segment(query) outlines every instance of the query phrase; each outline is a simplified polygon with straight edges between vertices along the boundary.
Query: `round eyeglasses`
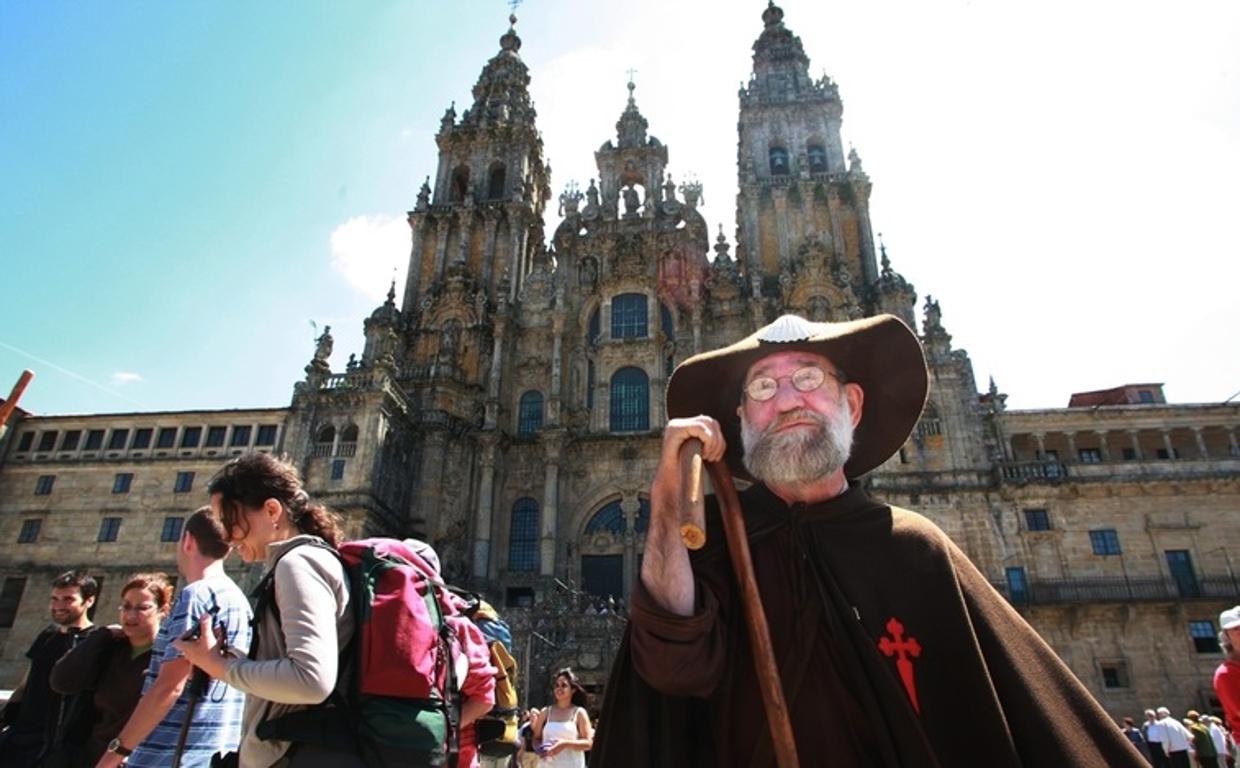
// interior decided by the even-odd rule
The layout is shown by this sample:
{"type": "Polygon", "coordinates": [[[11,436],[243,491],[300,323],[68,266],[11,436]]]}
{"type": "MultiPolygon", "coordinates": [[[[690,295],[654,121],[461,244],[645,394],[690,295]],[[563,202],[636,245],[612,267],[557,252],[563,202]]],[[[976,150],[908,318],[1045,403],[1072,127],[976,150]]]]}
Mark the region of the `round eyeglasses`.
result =
{"type": "Polygon", "coordinates": [[[787,379],[791,381],[793,387],[798,391],[804,393],[812,392],[822,386],[827,376],[831,376],[841,383],[845,383],[843,377],[836,373],[827,371],[816,365],[810,365],[798,369],[788,376],[779,377],[765,376],[758,376],[745,385],[745,394],[752,400],[756,402],[763,402],[771,400],[777,394],[780,381],[787,379]]]}

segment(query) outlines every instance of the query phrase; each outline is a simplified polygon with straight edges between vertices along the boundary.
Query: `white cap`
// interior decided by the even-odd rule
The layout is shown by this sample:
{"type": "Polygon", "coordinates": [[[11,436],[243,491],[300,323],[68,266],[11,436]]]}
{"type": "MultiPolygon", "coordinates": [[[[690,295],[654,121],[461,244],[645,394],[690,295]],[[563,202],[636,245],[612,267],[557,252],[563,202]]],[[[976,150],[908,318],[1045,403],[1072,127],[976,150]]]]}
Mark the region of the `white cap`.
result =
{"type": "Polygon", "coordinates": [[[1225,630],[1232,629],[1240,627],[1240,606],[1236,606],[1222,612],[1219,617],[1220,627],[1225,630]]]}

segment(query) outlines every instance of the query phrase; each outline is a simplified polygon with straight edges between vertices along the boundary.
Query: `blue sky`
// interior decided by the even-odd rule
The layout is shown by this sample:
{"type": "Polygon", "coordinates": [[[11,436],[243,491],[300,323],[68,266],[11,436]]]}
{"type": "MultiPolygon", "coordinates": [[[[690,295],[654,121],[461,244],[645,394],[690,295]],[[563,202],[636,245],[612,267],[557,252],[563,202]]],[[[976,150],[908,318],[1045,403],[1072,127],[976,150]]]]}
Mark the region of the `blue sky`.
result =
{"type": "MultiPolygon", "coordinates": [[[[435,171],[434,131],[447,104],[469,105],[469,91],[507,24],[505,3],[11,3],[0,5],[0,280],[0,389],[6,391],[23,367],[37,371],[22,405],[41,414],[284,405],[313,350],[311,321],[334,326],[336,367],[361,346],[361,321],[380,300],[396,267],[403,276],[407,229],[402,221],[424,176],[435,171]]],[[[1136,381],[1164,381],[1173,401],[1220,401],[1240,389],[1234,313],[1240,258],[1233,219],[1240,206],[1240,10],[1226,2],[1184,4],[1174,15],[1155,3],[1047,3],[1017,12],[998,2],[828,4],[791,0],[782,4],[813,65],[839,82],[845,105],[844,138],[856,145],[875,184],[872,213],[898,271],[942,303],[945,325],[974,361],[980,387],[993,374],[1016,408],[1063,406],[1070,392],[1136,381]]],[[[527,1],[518,24],[557,194],[569,180],[588,181],[594,148],[611,137],[625,98],[626,69],[636,68],[637,100],[654,134],[670,146],[672,176],[695,175],[704,182],[707,221],[734,231],[736,87],[745,78],[763,4],[636,1],[620,5],[527,1]]]]}

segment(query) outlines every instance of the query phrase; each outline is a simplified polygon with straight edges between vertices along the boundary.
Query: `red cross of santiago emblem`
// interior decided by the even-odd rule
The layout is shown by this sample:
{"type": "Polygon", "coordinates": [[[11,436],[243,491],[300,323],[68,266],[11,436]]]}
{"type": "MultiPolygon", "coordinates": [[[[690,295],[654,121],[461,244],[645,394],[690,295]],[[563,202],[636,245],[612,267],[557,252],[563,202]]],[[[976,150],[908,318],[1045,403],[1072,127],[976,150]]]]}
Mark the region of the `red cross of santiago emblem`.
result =
{"type": "Polygon", "coordinates": [[[887,657],[895,656],[897,669],[910,700],[916,712],[920,714],[919,704],[916,691],[912,659],[920,656],[922,649],[916,638],[903,639],[905,627],[897,618],[893,617],[886,623],[886,630],[892,637],[882,637],[878,642],[879,649],[887,657]]]}

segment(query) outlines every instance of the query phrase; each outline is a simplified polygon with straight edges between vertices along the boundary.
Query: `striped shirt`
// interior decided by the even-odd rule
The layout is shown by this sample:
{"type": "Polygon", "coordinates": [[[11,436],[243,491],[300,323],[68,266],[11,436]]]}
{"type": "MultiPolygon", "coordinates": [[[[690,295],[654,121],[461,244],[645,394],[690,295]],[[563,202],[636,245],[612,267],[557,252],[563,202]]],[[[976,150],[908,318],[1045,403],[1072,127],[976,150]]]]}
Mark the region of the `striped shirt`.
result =
{"type": "MultiPolygon", "coordinates": [[[[230,646],[248,650],[251,636],[251,610],[245,595],[228,576],[212,576],[187,585],[181,592],[169,616],[162,624],[156,636],[143,689],[144,695],[153,685],[163,663],[182,657],[171,642],[199,624],[202,616],[216,608],[216,623],[225,626],[230,646]]],[[[236,750],[240,741],[244,694],[218,680],[211,680],[195,706],[181,762],[182,768],[196,768],[209,765],[211,756],[217,752],[236,750]]],[[[189,709],[191,686],[188,681],[181,695],[164,718],[126,761],[133,768],[164,768],[172,764],[182,726],[189,709]]]]}

